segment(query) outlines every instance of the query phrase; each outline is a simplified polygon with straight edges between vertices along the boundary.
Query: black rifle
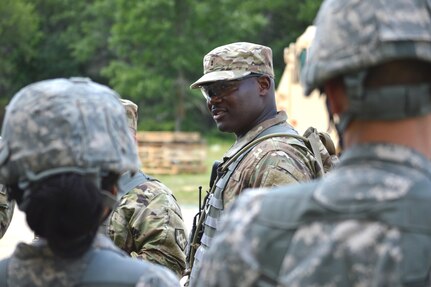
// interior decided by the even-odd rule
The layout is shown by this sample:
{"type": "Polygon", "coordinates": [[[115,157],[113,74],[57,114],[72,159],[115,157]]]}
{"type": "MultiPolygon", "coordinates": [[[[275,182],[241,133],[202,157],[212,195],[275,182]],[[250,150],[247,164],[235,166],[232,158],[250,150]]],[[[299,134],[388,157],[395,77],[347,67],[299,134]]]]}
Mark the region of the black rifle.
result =
{"type": "Polygon", "coordinates": [[[207,204],[215,181],[216,181],[218,173],[217,173],[219,165],[221,164],[221,161],[215,161],[213,164],[209,184],[209,188],[210,192],[207,191],[202,203],[202,186],[198,186],[199,200],[199,210],[197,214],[193,218],[193,223],[189,238],[189,244],[186,253],[186,258],[187,268],[184,275],[189,275],[193,266],[194,258],[196,252],[200,244],[201,239],[203,235],[203,224],[205,217],[205,208],[207,204]]]}

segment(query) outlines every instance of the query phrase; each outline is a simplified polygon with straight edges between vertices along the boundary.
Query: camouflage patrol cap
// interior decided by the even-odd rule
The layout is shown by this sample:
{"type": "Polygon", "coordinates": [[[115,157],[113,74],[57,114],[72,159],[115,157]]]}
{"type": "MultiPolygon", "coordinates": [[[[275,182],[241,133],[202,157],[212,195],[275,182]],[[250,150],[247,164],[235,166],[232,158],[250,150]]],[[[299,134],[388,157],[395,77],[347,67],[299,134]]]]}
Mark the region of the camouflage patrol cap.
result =
{"type": "Polygon", "coordinates": [[[263,74],[274,78],[274,75],[272,59],[272,50],[268,47],[261,45],[245,42],[237,42],[215,48],[206,55],[203,60],[204,75],[190,86],[192,89],[197,88],[204,84],[216,81],[225,80],[233,80],[238,79],[253,73],[263,74]]]}
{"type": "Polygon", "coordinates": [[[310,93],[328,80],[335,77],[360,70],[392,60],[401,59],[415,59],[427,61],[431,61],[431,2],[420,0],[383,0],[379,1],[371,0],[358,1],[334,0],[327,0],[321,6],[316,19],[316,35],[308,52],[306,64],[303,71],[302,78],[306,95],[310,93]]]}
{"type": "Polygon", "coordinates": [[[127,122],[123,107],[116,92],[105,86],[93,82],[86,78],[72,78],[46,80],[29,85],[20,90],[12,99],[7,107],[2,129],[0,148],[0,181],[9,185],[17,183],[24,186],[29,183],[34,182],[50,175],[67,172],[74,172],[92,176],[98,180],[103,173],[112,172],[119,174],[129,170],[138,170],[139,162],[135,143],[127,127],[127,122]]]}
{"type": "Polygon", "coordinates": [[[135,132],[137,131],[138,110],[138,106],[133,102],[129,100],[125,99],[121,99],[121,102],[126,110],[126,114],[129,128],[135,132]]]}

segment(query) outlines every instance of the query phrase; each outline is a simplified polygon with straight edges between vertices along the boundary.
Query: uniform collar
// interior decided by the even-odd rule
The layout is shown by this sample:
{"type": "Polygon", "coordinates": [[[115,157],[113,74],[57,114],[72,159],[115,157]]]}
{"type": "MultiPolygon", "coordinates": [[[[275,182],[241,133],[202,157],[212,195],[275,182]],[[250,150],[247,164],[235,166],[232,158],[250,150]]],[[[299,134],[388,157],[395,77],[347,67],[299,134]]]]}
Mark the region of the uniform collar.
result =
{"type": "Polygon", "coordinates": [[[352,162],[355,162],[367,160],[371,161],[376,160],[409,166],[414,169],[421,170],[431,177],[431,161],[427,159],[424,155],[410,148],[400,145],[381,143],[375,143],[371,144],[363,144],[355,146],[349,149],[341,156],[338,168],[348,165],[352,162]]]}
{"type": "Polygon", "coordinates": [[[223,156],[224,161],[230,158],[238,152],[239,150],[252,141],[262,132],[272,126],[284,123],[286,123],[287,119],[287,115],[285,111],[279,111],[274,118],[268,119],[256,126],[249,131],[242,137],[235,142],[229,150],[225,153],[224,158],[223,156]]]}

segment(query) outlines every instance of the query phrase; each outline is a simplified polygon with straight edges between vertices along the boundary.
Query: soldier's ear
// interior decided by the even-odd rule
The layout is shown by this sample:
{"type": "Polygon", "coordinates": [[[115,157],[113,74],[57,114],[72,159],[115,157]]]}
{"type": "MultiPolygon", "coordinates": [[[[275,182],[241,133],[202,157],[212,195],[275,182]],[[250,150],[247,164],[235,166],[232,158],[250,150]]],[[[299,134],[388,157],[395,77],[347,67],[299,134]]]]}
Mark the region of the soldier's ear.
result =
{"type": "Polygon", "coordinates": [[[116,185],[111,185],[113,186],[109,189],[111,190],[107,190],[113,195],[116,196],[118,193],[118,186],[116,185]]]}
{"type": "Polygon", "coordinates": [[[346,95],[346,92],[343,80],[341,78],[332,79],[327,81],[324,86],[324,91],[327,97],[328,97],[328,101],[329,107],[332,113],[338,115],[347,110],[348,106],[348,99],[346,95]]]}
{"type": "Polygon", "coordinates": [[[261,95],[266,95],[271,87],[271,80],[268,76],[264,75],[257,78],[257,82],[259,86],[259,91],[261,95]]]}

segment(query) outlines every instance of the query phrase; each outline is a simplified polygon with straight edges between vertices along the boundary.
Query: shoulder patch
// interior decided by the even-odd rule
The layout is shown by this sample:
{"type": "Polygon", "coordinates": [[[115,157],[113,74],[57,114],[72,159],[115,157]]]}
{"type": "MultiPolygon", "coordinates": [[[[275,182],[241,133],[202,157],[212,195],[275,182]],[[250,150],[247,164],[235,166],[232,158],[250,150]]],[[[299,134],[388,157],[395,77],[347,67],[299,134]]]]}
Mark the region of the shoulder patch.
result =
{"type": "Polygon", "coordinates": [[[175,229],[175,240],[177,244],[183,252],[185,249],[187,244],[187,240],[186,235],[184,229],[175,229]]]}

